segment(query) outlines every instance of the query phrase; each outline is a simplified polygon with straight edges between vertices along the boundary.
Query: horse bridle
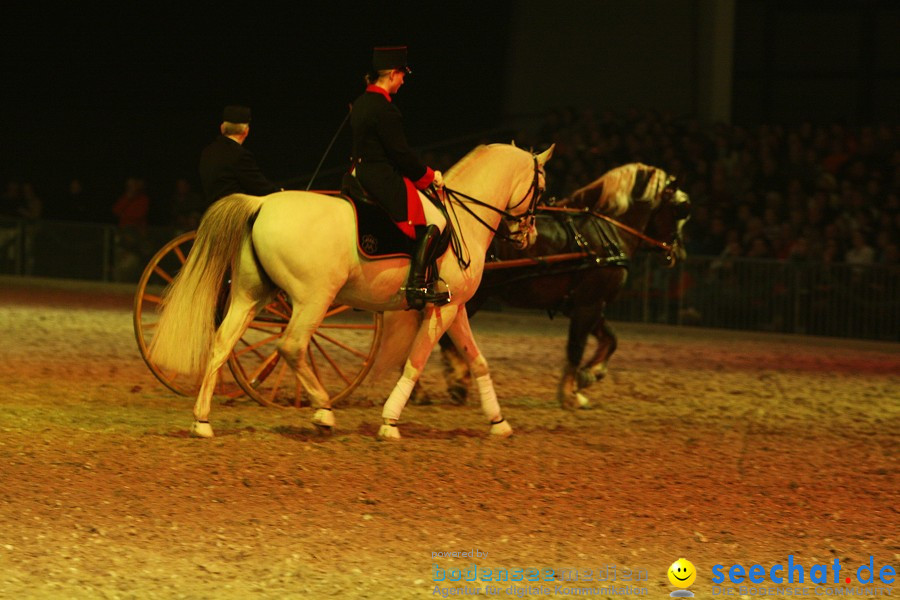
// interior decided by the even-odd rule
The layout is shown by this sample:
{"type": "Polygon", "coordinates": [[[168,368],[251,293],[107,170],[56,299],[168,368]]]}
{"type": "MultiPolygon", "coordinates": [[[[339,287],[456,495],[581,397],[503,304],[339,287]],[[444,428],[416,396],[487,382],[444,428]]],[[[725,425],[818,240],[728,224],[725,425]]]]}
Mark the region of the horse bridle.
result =
{"type": "Polygon", "coordinates": [[[533,155],[534,173],[532,184],[520,200],[506,210],[500,209],[459,191],[444,187],[444,192],[448,200],[456,200],[456,203],[449,205],[452,207],[457,204],[495,235],[498,239],[518,245],[522,243],[522,238],[527,238],[534,226],[535,215],[538,203],[545,190],[540,184],[540,176],[544,174],[536,156],[533,155]],[[520,225],[518,231],[512,234],[507,234],[491,226],[470,208],[467,203],[474,204],[488,209],[500,215],[505,221],[518,221],[520,225]],[[509,211],[514,210],[523,204],[530,196],[531,201],[527,211],[518,217],[509,211]]]}

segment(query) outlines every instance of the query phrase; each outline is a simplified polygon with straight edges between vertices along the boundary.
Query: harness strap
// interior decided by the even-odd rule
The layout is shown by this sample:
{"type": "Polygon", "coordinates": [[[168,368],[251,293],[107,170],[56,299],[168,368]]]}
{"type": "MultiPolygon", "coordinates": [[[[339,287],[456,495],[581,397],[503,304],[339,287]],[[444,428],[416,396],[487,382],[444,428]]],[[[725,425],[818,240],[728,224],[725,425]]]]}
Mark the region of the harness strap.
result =
{"type": "Polygon", "coordinates": [[[645,242],[661,249],[667,252],[671,252],[672,248],[671,244],[654,239],[639,231],[604,214],[585,208],[575,208],[561,207],[543,206],[538,209],[541,211],[566,213],[575,214],[588,214],[594,217],[602,219],[619,228],[631,234],[645,242]]]}

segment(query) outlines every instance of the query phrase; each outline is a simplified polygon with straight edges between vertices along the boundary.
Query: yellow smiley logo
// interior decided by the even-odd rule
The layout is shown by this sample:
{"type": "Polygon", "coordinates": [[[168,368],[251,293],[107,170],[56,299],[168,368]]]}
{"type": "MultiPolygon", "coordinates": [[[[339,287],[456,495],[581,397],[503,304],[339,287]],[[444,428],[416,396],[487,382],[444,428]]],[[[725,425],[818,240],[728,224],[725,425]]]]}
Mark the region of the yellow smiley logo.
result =
{"type": "Polygon", "coordinates": [[[678,558],[669,568],[667,573],[670,583],[674,586],[680,588],[686,588],[693,584],[696,578],[697,572],[693,564],[689,561],[683,558],[678,558]]]}

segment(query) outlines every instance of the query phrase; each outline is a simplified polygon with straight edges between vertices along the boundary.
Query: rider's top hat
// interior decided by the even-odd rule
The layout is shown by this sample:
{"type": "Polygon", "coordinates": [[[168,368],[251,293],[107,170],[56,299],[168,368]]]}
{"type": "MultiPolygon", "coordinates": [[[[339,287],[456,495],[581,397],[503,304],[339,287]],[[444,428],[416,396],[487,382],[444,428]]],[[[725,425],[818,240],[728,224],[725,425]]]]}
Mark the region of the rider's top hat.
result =
{"type": "Polygon", "coordinates": [[[234,123],[249,123],[251,119],[251,111],[248,107],[236,105],[229,105],[224,108],[223,113],[223,121],[234,123]]]}
{"type": "Polygon", "coordinates": [[[375,71],[392,70],[404,70],[408,73],[412,73],[407,64],[407,46],[392,46],[390,47],[374,47],[372,64],[375,71]]]}

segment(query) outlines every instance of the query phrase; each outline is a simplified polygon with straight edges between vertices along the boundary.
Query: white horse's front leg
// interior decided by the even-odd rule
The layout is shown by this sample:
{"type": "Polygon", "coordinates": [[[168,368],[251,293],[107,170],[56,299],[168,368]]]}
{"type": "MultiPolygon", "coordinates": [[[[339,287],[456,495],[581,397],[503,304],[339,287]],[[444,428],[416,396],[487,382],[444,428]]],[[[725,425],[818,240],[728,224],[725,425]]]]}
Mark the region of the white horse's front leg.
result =
{"type": "Polygon", "coordinates": [[[509,424],[502,415],[492,379],[487,367],[487,362],[481,354],[472,363],[471,367],[481,402],[482,411],[488,419],[491,425],[490,430],[491,435],[502,437],[509,437],[513,431],[509,424]]]}
{"type": "Polygon", "coordinates": [[[471,372],[475,380],[481,402],[482,411],[488,419],[491,425],[490,430],[491,435],[502,437],[507,437],[511,435],[513,430],[502,414],[489,370],[487,361],[481,353],[474,339],[465,309],[461,307],[459,313],[447,332],[450,336],[458,350],[466,357],[469,363],[471,372]]]}
{"type": "Polygon", "coordinates": [[[420,371],[416,370],[408,359],[401,377],[394,387],[383,407],[382,416],[383,422],[377,434],[378,439],[392,441],[401,439],[398,424],[402,411],[406,404],[420,375],[420,371]]]}
{"type": "Polygon", "coordinates": [[[401,438],[398,427],[399,418],[437,341],[446,330],[449,322],[453,322],[457,315],[457,307],[451,304],[439,308],[430,306],[426,309],[424,318],[416,334],[401,377],[384,404],[382,415],[383,422],[377,434],[378,439],[387,440],[397,440],[401,438]]]}

